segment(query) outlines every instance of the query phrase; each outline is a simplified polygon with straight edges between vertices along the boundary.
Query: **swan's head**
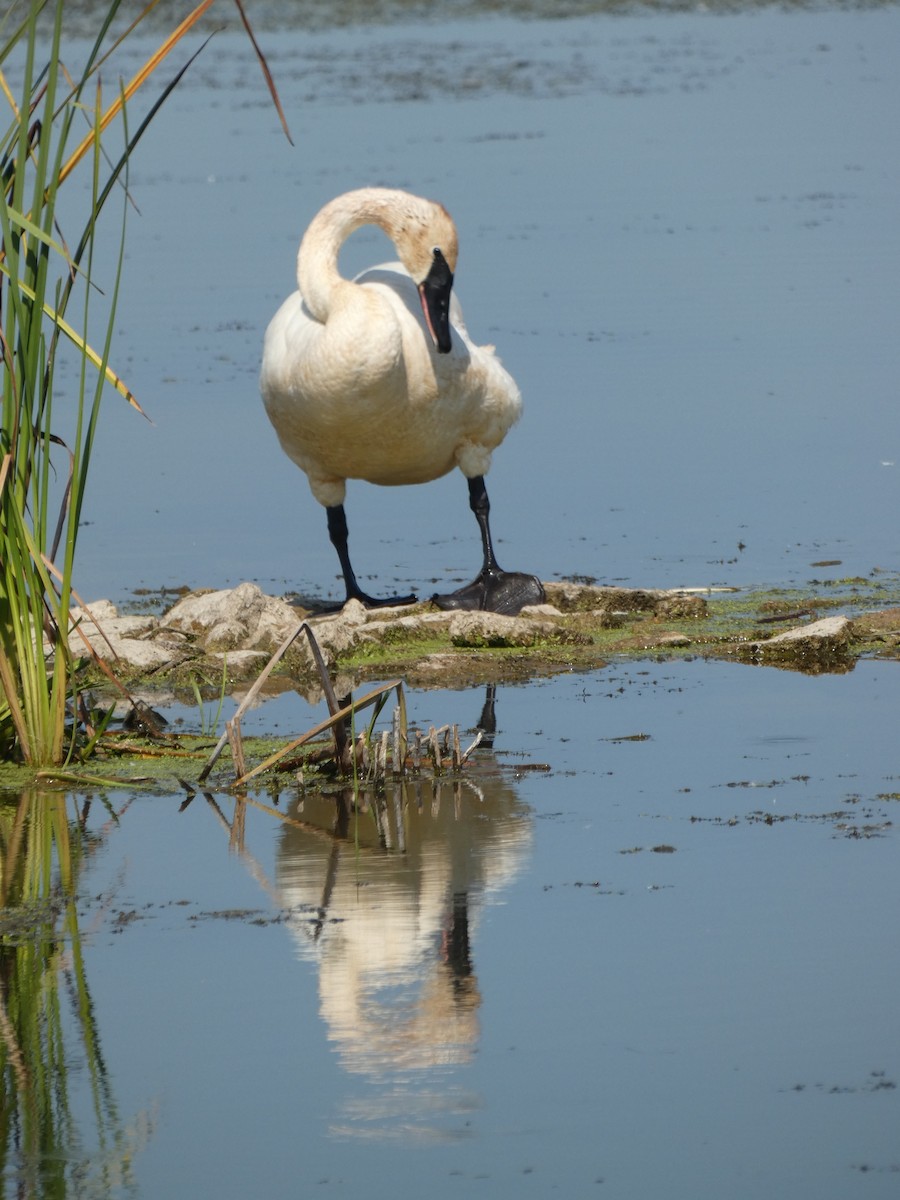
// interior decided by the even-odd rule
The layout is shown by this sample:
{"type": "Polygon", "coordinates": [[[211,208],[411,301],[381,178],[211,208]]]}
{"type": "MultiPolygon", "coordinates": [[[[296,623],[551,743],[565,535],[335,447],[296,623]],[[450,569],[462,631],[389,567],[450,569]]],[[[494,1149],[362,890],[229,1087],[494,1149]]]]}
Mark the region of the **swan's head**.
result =
{"type": "Polygon", "coordinates": [[[402,262],[417,285],[426,324],[438,353],[448,353],[451,349],[450,318],[450,298],[458,252],[457,232],[452,220],[442,205],[416,198],[416,205],[394,232],[393,237],[402,262]]]}

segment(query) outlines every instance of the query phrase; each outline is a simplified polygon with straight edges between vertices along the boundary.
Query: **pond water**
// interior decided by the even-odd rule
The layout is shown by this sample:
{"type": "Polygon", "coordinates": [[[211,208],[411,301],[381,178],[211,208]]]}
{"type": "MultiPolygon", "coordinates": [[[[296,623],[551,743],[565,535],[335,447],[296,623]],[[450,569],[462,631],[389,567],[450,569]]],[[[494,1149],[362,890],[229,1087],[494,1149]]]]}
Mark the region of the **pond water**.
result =
{"type": "MultiPolygon", "coordinates": [[[[287,785],[278,795],[162,797],[109,791],[103,800],[73,798],[87,842],[58,978],[66,1122],[46,1138],[43,1170],[76,1157],[87,1194],[153,1196],[342,1195],[708,1197],[887,1197],[897,1195],[900,1052],[896,1035],[898,868],[897,663],[864,662],[848,675],[819,677],[700,660],[625,664],[498,690],[496,746],[477,750],[465,783],[388,788],[380,832],[372,810],[340,820],[335,802],[287,785]]],[[[481,691],[412,693],[414,721],[475,723],[485,695],[481,691]]],[[[288,723],[301,703],[286,696],[272,705],[288,723]]],[[[6,1182],[17,1177],[22,1160],[10,1151],[6,1182]]]]}
{"type": "MultiPolygon", "coordinates": [[[[267,590],[338,596],[337,562],[304,477],[281,452],[259,402],[256,383],[263,329],[294,282],[296,247],[310,217],[332,196],[365,183],[394,184],[437,197],[453,212],[462,236],[457,285],[473,338],[494,343],[523,390],[526,415],[496,454],[489,481],[500,562],[550,578],[573,574],[643,586],[806,582],[821,560],[841,560],[830,576],[899,567],[900,423],[897,407],[900,159],[889,114],[900,110],[900,15],[890,6],[870,11],[604,16],[559,21],[494,18],[262,33],[296,145],[287,145],[243,34],[233,29],[212,38],[142,144],[130,182],[140,214],[129,219],[126,288],[113,360],[155,423],[151,427],[111,396],[97,448],[80,553],[80,593],[122,600],[134,587],[225,586],[253,578],[267,590]]],[[[474,575],[480,552],[463,479],[456,473],[427,486],[387,490],[351,483],[347,507],[356,570],[383,590],[420,591],[474,575]]],[[[381,233],[368,229],[347,246],[347,273],[393,255],[381,233]]]]}
{"type": "MultiPolygon", "coordinates": [[[[477,750],[464,782],[388,789],[384,813],[341,814],[335,802],[288,785],[277,795],[166,797],[119,789],[0,805],[5,852],[51,830],[66,870],[43,902],[59,933],[52,945],[3,924],[4,1189],[34,1195],[239,1197],[273,1195],[697,1198],[893,1198],[900,1176],[900,1051],[896,1020],[900,667],[866,660],[846,674],[813,677],[726,662],[629,662],[498,689],[496,744],[477,750]]],[[[252,578],[268,590],[337,595],[333,552],[303,476],[280,454],[255,392],[262,329],[292,283],[298,236],[323,201],[359,183],[395,183],[444,200],[462,230],[458,288],[475,338],[493,342],[522,385],[527,409],[488,477],[502,562],[550,577],[575,574],[643,586],[784,584],[897,569],[899,161],[896,151],[900,12],[878,10],[468,19],[261,32],[296,144],[284,141],[243,37],[229,30],[214,37],[142,146],[131,182],[141,215],[130,220],[126,292],[114,359],[155,424],[107,401],[81,547],[81,594],[127,600],[135,587],[228,586],[252,578]]],[[[411,491],[351,486],[347,511],[360,575],[407,590],[472,576],[479,549],[459,476],[411,491]]],[[[409,693],[415,723],[474,727],[486,695],[479,689],[409,693]]],[[[319,713],[290,691],[256,710],[247,731],[303,732],[319,713]]],[[[378,235],[361,231],[346,250],[348,273],[387,252],[378,235]]],[[[17,869],[36,874],[50,859],[35,852],[17,869]]]]}

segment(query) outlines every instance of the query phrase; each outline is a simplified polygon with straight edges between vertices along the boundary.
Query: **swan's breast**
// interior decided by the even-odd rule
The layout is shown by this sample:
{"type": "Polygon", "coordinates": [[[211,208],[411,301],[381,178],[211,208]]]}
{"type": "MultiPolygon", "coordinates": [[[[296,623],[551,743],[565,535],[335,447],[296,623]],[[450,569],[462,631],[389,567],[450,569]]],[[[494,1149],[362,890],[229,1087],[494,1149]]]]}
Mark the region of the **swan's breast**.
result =
{"type": "Polygon", "coordinates": [[[421,483],[437,478],[471,455],[472,446],[484,447],[484,464],[520,413],[519,391],[490,349],[475,347],[468,338],[458,303],[452,305],[452,352],[441,356],[433,349],[415,284],[400,264],[388,264],[365,271],[355,282],[344,284],[325,325],[313,318],[298,291],[282,305],[267,329],[260,385],[266,409],[286,453],[313,478],[360,478],[381,485],[421,483]]]}

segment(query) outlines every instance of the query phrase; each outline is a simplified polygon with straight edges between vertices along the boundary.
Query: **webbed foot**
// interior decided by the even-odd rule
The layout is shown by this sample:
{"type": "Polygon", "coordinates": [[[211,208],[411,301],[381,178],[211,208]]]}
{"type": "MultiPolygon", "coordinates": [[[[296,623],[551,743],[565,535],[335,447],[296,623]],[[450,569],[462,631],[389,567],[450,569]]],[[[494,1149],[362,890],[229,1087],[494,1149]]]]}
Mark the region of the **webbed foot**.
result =
{"type": "Polygon", "coordinates": [[[343,600],[315,606],[315,615],[328,615],[340,612],[351,599],[356,599],[368,609],[396,607],[414,604],[418,602],[418,597],[413,594],[402,596],[379,598],[372,597],[361,591],[349,595],[343,600]]]}
{"type": "Polygon", "coordinates": [[[444,611],[487,611],[510,616],[516,615],[526,606],[545,602],[545,594],[542,584],[535,576],[522,573],[483,569],[472,583],[451,593],[432,595],[432,602],[444,611]]]}
{"type": "Polygon", "coordinates": [[[411,605],[417,603],[417,596],[414,594],[399,596],[380,598],[374,598],[361,591],[358,595],[348,596],[346,600],[357,599],[367,608],[381,608],[411,605]]]}

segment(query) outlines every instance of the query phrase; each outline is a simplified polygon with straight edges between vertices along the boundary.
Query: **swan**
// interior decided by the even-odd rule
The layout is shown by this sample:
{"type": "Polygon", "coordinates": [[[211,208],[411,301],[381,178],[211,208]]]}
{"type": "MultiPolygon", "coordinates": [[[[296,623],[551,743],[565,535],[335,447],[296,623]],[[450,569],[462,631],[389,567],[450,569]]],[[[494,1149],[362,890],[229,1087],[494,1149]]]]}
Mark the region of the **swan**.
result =
{"type": "Polygon", "coordinates": [[[459,468],[468,481],[469,503],[481,533],[483,565],[473,582],[453,593],[431,597],[441,609],[482,609],[510,614],[545,598],[537,577],[501,570],[494,555],[489,522],[490,505],[484,479],[494,451],[521,413],[521,393],[490,347],[477,347],[470,339],[452,286],[458,253],[458,231],[442,205],[400,190],[371,187],[348,192],[327,203],[313,219],[301,241],[297,262],[298,290],[287,298],[272,318],[265,335],[260,378],[261,397],[284,452],[306,473],[313,496],[326,510],[329,537],[338,554],[348,597],[369,607],[414,603],[415,595],[375,599],[361,590],[351,565],[344,505],[347,478],[388,486],[426,483],[459,468]],[[401,261],[370,268],[351,281],[339,274],[337,254],[351,232],[370,223],[381,228],[392,241],[401,261]]]}

